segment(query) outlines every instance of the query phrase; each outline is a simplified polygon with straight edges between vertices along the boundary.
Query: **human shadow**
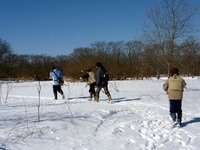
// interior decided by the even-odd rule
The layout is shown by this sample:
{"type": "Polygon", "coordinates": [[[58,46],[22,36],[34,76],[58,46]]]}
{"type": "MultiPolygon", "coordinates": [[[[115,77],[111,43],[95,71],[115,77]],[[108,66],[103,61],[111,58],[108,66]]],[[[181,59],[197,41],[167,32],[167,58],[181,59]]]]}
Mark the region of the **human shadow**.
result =
{"type": "Polygon", "coordinates": [[[200,91],[200,89],[198,88],[188,88],[187,91],[200,91]]]}
{"type": "MultiPolygon", "coordinates": [[[[113,98],[112,101],[114,103],[122,102],[127,101],[140,100],[141,98],[140,97],[130,98],[122,97],[118,97],[120,98],[113,98]]],[[[84,99],[87,100],[88,100],[89,96],[81,96],[79,97],[74,97],[68,98],[68,100],[81,99],[83,99],[84,101],[84,99]]],[[[101,99],[101,101],[105,101],[108,99],[101,99]]]]}
{"type": "Polygon", "coordinates": [[[123,102],[127,101],[140,100],[142,98],[138,97],[132,98],[120,97],[122,98],[116,98],[112,99],[112,102],[115,103],[123,102]]]}
{"type": "Polygon", "coordinates": [[[68,98],[68,100],[79,99],[86,99],[90,97],[88,96],[82,96],[78,97],[74,97],[68,98]]]}
{"type": "Polygon", "coordinates": [[[188,125],[193,123],[197,123],[200,122],[200,117],[196,117],[192,119],[192,120],[184,122],[182,122],[181,127],[184,127],[188,125]]]}

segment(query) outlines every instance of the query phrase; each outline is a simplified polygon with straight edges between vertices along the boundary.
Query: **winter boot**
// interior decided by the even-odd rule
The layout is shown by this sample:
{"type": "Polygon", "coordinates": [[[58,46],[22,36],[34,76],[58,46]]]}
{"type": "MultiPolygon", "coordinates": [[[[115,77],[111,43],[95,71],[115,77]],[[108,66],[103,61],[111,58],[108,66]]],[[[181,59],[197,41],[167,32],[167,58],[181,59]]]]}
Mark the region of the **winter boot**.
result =
{"type": "Polygon", "coordinates": [[[65,99],[65,96],[63,92],[62,97],[62,99],[65,99]]]}
{"type": "Polygon", "coordinates": [[[177,121],[179,125],[181,125],[182,117],[182,113],[178,113],[178,117],[177,121]]]}
{"type": "Polygon", "coordinates": [[[98,102],[99,102],[99,96],[95,96],[95,101],[98,102]]]}
{"type": "Polygon", "coordinates": [[[181,119],[177,119],[177,122],[180,126],[181,124],[181,119]]]}
{"type": "Polygon", "coordinates": [[[92,101],[92,93],[90,91],[90,96],[89,101],[92,101]]]}
{"type": "Polygon", "coordinates": [[[93,93],[92,96],[92,101],[95,101],[96,97],[96,93],[93,93]]]}
{"type": "Polygon", "coordinates": [[[57,100],[57,94],[54,94],[54,99],[57,100]]]}
{"type": "Polygon", "coordinates": [[[112,98],[110,94],[108,97],[108,102],[110,103],[112,100],[112,98]]]}
{"type": "Polygon", "coordinates": [[[176,113],[170,113],[171,119],[172,117],[173,122],[176,122],[176,113]]]}

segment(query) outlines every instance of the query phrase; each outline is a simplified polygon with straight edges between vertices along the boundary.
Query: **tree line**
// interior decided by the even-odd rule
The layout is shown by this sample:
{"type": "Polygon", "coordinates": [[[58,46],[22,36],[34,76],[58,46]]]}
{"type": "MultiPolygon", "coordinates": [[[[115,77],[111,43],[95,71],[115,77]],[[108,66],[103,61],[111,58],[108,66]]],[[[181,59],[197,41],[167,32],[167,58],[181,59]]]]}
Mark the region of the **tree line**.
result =
{"type": "MultiPolygon", "coordinates": [[[[162,75],[163,74],[167,75],[168,67],[164,60],[169,56],[167,54],[163,54],[160,49],[160,45],[155,45],[157,44],[150,45],[138,40],[126,42],[121,41],[113,42],[96,42],[92,43],[89,47],[83,48],[76,48],[71,54],[67,55],[60,55],[55,57],[43,55],[23,55],[13,54],[8,43],[0,39],[0,66],[1,70],[0,79],[16,79],[47,80],[49,76],[49,71],[53,65],[58,67],[62,71],[65,78],[72,80],[78,80],[80,76],[84,73],[86,69],[90,68],[94,71],[96,70],[95,66],[97,61],[101,61],[108,71],[110,75],[111,79],[125,79],[129,78],[134,79],[139,79],[162,75]]],[[[189,39],[178,45],[177,43],[174,49],[173,60],[172,66],[178,67],[183,75],[192,76],[200,76],[200,42],[194,39],[189,39]]]]}
{"type": "Polygon", "coordinates": [[[47,80],[51,67],[54,65],[62,71],[65,78],[71,80],[78,80],[81,75],[83,74],[86,69],[91,68],[94,72],[96,62],[101,61],[108,71],[111,79],[125,79],[129,78],[134,79],[141,79],[164,74],[169,76],[170,69],[174,66],[179,68],[182,75],[193,76],[200,76],[200,43],[193,35],[195,31],[192,24],[193,17],[198,13],[198,6],[191,5],[190,1],[184,0],[162,0],[160,5],[150,10],[147,14],[149,21],[143,28],[143,34],[141,39],[133,40],[127,42],[123,41],[113,41],[111,42],[99,41],[91,43],[88,47],[82,47],[74,49],[72,53],[68,55],[59,55],[55,57],[44,55],[20,55],[12,53],[9,43],[0,39],[0,66],[1,70],[0,79],[22,79],[47,80]]]}

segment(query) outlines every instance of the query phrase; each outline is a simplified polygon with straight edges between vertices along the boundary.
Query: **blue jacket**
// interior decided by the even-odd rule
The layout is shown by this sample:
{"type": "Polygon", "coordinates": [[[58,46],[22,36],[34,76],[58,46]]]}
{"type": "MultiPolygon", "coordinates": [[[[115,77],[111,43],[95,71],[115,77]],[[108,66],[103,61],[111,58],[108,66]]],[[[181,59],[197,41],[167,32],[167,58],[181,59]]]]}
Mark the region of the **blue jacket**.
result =
{"type": "Polygon", "coordinates": [[[58,69],[54,69],[54,70],[50,72],[50,78],[53,79],[53,85],[59,85],[58,78],[62,78],[62,74],[58,69]],[[55,76],[55,74],[56,74],[56,75],[55,76]]]}

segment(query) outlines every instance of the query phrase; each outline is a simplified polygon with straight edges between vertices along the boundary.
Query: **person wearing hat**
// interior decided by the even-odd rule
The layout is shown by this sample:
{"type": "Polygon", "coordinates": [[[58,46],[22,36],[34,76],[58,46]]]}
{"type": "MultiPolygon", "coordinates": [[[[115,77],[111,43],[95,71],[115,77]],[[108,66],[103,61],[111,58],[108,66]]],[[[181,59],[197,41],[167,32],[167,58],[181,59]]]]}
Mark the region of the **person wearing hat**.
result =
{"type": "Polygon", "coordinates": [[[166,91],[168,95],[170,108],[169,109],[170,115],[174,123],[174,125],[178,125],[177,124],[181,125],[182,117],[182,101],[184,88],[186,87],[186,83],[184,79],[179,76],[179,70],[176,68],[172,68],[171,70],[171,74],[170,78],[168,78],[165,82],[163,86],[164,91],[166,91]]]}
{"type": "Polygon", "coordinates": [[[97,62],[96,65],[97,70],[96,73],[96,88],[97,86],[96,93],[96,99],[95,99],[98,103],[99,101],[99,97],[101,89],[103,88],[105,93],[108,97],[109,102],[113,101],[112,100],[110,93],[108,89],[108,85],[109,77],[107,72],[105,68],[102,64],[101,62],[97,62]]]}
{"type": "Polygon", "coordinates": [[[96,94],[95,89],[96,82],[95,78],[95,74],[91,69],[87,69],[86,72],[86,74],[81,77],[87,79],[87,85],[89,85],[89,87],[90,99],[88,100],[92,100],[93,97],[95,99],[96,94]]]}
{"type": "Polygon", "coordinates": [[[54,66],[53,66],[51,71],[50,72],[50,78],[54,79],[53,80],[53,91],[55,100],[57,100],[57,92],[58,92],[62,95],[62,99],[66,98],[65,97],[65,96],[61,88],[61,84],[59,83],[59,79],[62,79],[62,73],[54,66]]]}

